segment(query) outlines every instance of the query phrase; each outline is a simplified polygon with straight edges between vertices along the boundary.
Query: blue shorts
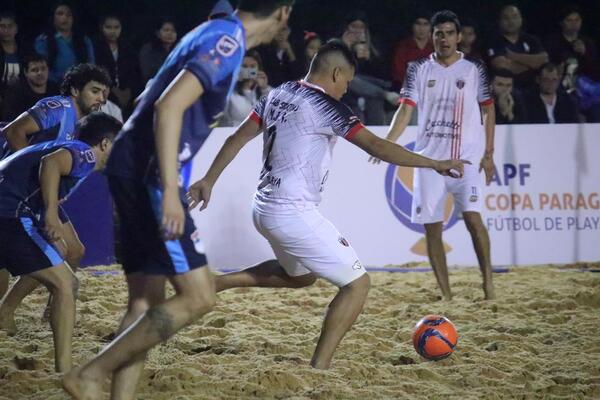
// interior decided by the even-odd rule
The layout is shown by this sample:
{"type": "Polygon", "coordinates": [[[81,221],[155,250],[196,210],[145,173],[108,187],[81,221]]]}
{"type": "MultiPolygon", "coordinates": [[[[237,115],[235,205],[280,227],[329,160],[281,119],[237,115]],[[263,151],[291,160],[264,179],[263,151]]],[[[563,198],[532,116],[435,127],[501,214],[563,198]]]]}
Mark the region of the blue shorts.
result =
{"type": "Polygon", "coordinates": [[[27,217],[15,218],[3,218],[0,218],[0,268],[6,268],[14,276],[24,275],[51,267],[59,265],[63,263],[63,259],[56,249],[44,236],[39,223],[35,220],[27,217]]]}
{"type": "MultiPolygon", "coordinates": [[[[185,214],[185,220],[184,233],[178,240],[164,241],[160,229],[162,198],[162,191],[158,188],[133,179],[109,175],[108,180],[110,190],[114,200],[119,220],[119,228],[118,232],[121,252],[120,257],[125,274],[140,273],[155,275],[173,275],[185,273],[193,269],[205,266],[207,262],[205,255],[197,252],[191,237],[195,230],[193,222],[188,213],[185,214]]],[[[182,190],[181,197],[183,208],[187,209],[184,194],[182,190]]]]}

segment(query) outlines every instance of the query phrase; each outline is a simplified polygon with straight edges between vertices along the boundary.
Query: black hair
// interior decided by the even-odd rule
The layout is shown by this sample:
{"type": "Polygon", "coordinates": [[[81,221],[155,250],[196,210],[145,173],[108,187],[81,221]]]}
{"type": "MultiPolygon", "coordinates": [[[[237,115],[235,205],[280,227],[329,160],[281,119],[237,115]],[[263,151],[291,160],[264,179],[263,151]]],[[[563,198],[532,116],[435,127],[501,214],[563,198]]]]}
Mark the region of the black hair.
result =
{"type": "Polygon", "coordinates": [[[414,25],[417,19],[425,19],[430,22],[430,21],[432,14],[429,10],[428,10],[424,8],[420,7],[413,11],[411,21],[411,25],[414,25]]]}
{"type": "Polygon", "coordinates": [[[1,11],[0,14],[0,19],[10,19],[15,23],[18,25],[16,14],[10,11],[1,11]]]}
{"type": "Polygon", "coordinates": [[[58,51],[58,47],[55,36],[57,31],[54,25],[54,16],[57,9],[61,6],[65,6],[69,8],[73,16],[72,35],[72,39],[71,37],[74,52],[76,57],[76,62],[90,62],[84,35],[79,28],[78,20],[79,20],[73,5],[65,1],[56,2],[52,10],[48,27],[46,30],[45,34],[47,38],[48,62],[50,67],[53,65],[56,59],[58,51]]]}
{"type": "Polygon", "coordinates": [[[95,81],[109,87],[112,85],[111,79],[109,74],[105,68],[93,64],[85,63],[83,64],[78,64],[73,66],[66,72],[62,83],[61,84],[60,91],[61,95],[66,96],[71,95],[71,89],[76,89],[81,90],[88,82],[95,81]]]}
{"type": "Polygon", "coordinates": [[[106,22],[106,20],[110,19],[114,19],[118,20],[121,25],[123,24],[123,18],[119,15],[115,13],[108,13],[103,15],[102,15],[99,20],[99,25],[101,29],[106,22]]]}
{"type": "Polygon", "coordinates": [[[249,12],[260,18],[265,18],[269,16],[280,7],[285,6],[291,6],[294,4],[294,0],[240,0],[237,8],[241,11],[249,12]]]}
{"type": "Polygon", "coordinates": [[[25,67],[23,68],[27,70],[29,69],[29,65],[30,63],[39,62],[45,62],[47,65],[47,61],[46,57],[35,52],[29,52],[31,53],[26,53],[23,57],[22,65],[25,67]]]}
{"type": "Polygon", "coordinates": [[[447,23],[449,22],[454,24],[456,28],[457,33],[459,33],[461,29],[461,25],[457,15],[452,11],[448,10],[444,10],[435,13],[430,20],[432,28],[440,24],[447,23]]]}
{"type": "Polygon", "coordinates": [[[560,9],[559,14],[559,21],[562,22],[570,15],[576,13],[581,17],[583,17],[583,13],[579,7],[573,4],[570,4],[560,9]]]}
{"type": "Polygon", "coordinates": [[[313,71],[317,71],[321,70],[324,66],[326,57],[330,54],[334,53],[341,54],[348,63],[349,65],[353,66],[356,72],[358,66],[357,61],[352,51],[348,47],[345,43],[338,39],[331,39],[325,44],[319,48],[313,59],[311,63],[310,70],[313,71]]]}
{"type": "Polygon", "coordinates": [[[75,128],[78,135],[78,140],[86,143],[91,146],[97,146],[102,140],[106,138],[112,141],[116,136],[122,127],[122,123],[115,118],[109,115],[99,111],[96,111],[91,113],[79,120],[75,128]]]}
{"type": "Polygon", "coordinates": [[[557,64],[551,62],[547,62],[540,66],[538,72],[538,76],[541,76],[544,71],[548,72],[552,72],[555,71],[559,72],[559,68],[557,64]]]}
{"type": "Polygon", "coordinates": [[[500,68],[492,70],[492,79],[496,77],[511,78],[515,79],[514,78],[514,73],[511,71],[505,68],[500,68]]]}

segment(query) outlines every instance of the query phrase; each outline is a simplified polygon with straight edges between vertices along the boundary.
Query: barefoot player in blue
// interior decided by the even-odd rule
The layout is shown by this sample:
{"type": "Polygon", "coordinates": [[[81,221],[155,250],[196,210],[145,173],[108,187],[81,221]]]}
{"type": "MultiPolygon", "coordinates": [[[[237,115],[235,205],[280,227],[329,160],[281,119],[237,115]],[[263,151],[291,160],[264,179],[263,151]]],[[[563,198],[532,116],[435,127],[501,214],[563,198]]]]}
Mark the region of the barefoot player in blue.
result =
{"type": "Polygon", "coordinates": [[[75,294],[77,279],[62,257],[60,249],[64,249],[64,229],[58,215],[59,202],[75,190],[78,184],[94,171],[104,169],[113,141],[121,126],[117,120],[105,114],[96,112],[82,119],[78,126],[79,140],[56,142],[45,142],[30,146],[17,152],[0,162],[0,265],[8,269],[13,276],[26,276],[45,285],[54,296],[51,305],[50,322],[54,338],[56,371],[65,372],[71,369],[71,345],[75,314],[75,294]]]}

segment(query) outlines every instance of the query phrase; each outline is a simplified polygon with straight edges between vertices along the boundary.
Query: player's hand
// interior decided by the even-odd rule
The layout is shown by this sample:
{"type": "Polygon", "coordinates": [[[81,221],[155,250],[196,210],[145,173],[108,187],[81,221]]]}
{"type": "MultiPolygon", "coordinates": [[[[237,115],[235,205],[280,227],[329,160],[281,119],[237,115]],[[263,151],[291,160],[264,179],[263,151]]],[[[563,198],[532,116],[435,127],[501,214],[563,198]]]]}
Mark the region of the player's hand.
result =
{"type": "Polygon", "coordinates": [[[370,156],[368,162],[375,164],[379,164],[381,161],[380,159],[374,156],[370,156]]]}
{"type": "Polygon", "coordinates": [[[438,161],[436,166],[434,169],[440,174],[444,176],[449,176],[453,178],[461,178],[464,174],[464,164],[471,164],[471,162],[467,160],[457,159],[453,159],[447,160],[438,161]]]}
{"type": "Polygon", "coordinates": [[[59,218],[57,213],[53,212],[46,212],[44,219],[44,231],[45,235],[50,242],[63,242],[63,229],[62,224],[59,218]]]}
{"type": "Polygon", "coordinates": [[[485,173],[486,181],[486,185],[490,184],[492,180],[495,168],[493,158],[491,155],[485,155],[481,160],[479,168],[479,172],[484,171],[485,173]]]}
{"type": "Polygon", "coordinates": [[[164,240],[175,240],[183,234],[185,221],[185,216],[183,207],[180,200],[178,190],[174,189],[175,190],[166,190],[164,193],[162,203],[162,224],[161,228],[164,240]]]}
{"type": "Polygon", "coordinates": [[[188,203],[188,207],[190,210],[195,208],[201,203],[202,203],[198,211],[204,210],[207,206],[210,199],[213,185],[209,183],[206,179],[201,179],[190,186],[189,190],[186,196],[188,203]]]}

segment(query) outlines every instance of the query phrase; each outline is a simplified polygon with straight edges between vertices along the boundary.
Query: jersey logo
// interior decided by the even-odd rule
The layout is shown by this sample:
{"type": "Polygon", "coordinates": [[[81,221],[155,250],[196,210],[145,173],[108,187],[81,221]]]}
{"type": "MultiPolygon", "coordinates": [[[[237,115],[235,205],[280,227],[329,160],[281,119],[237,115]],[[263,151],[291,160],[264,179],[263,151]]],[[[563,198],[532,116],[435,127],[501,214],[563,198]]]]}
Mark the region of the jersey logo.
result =
{"type": "Polygon", "coordinates": [[[216,45],[216,51],[224,57],[228,57],[234,54],[237,49],[238,49],[239,45],[237,41],[228,35],[223,35],[219,40],[216,45]]]}
{"type": "Polygon", "coordinates": [[[459,90],[463,89],[465,85],[465,81],[461,79],[460,79],[456,81],[456,85],[459,90]]]}
{"type": "Polygon", "coordinates": [[[427,85],[429,88],[434,87],[434,86],[436,82],[436,80],[429,80],[427,85]]]}
{"type": "Polygon", "coordinates": [[[93,151],[89,150],[87,150],[83,152],[83,157],[87,163],[95,163],[96,161],[95,155],[94,155],[93,151]]]}

